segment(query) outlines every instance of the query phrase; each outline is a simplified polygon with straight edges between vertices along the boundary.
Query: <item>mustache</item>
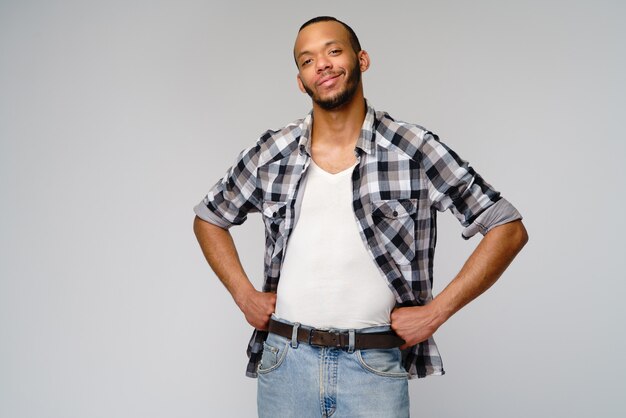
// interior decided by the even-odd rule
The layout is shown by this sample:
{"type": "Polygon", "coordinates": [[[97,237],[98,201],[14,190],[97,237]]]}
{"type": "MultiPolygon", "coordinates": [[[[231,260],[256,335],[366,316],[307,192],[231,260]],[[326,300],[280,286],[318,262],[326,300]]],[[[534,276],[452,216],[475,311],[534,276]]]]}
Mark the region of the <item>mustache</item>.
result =
{"type": "Polygon", "coordinates": [[[333,76],[333,77],[338,75],[342,73],[340,71],[336,71],[328,70],[321,74],[319,78],[324,78],[329,76],[333,76]]]}

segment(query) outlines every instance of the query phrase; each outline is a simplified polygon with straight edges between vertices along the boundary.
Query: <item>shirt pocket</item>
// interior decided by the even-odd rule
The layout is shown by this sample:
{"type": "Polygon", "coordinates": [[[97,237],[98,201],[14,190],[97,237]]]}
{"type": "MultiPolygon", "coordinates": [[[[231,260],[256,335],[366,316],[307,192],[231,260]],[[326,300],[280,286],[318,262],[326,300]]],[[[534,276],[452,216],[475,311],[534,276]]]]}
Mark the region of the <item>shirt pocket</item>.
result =
{"type": "Polygon", "coordinates": [[[276,255],[283,247],[285,228],[287,213],[287,202],[264,201],[262,207],[262,211],[266,235],[266,246],[272,250],[268,252],[272,257],[276,255]]]}
{"type": "Polygon", "coordinates": [[[416,199],[399,199],[393,200],[376,201],[372,202],[372,216],[374,225],[380,239],[389,253],[398,265],[406,265],[411,263],[415,257],[415,222],[414,218],[417,210],[417,204],[416,199]]]}

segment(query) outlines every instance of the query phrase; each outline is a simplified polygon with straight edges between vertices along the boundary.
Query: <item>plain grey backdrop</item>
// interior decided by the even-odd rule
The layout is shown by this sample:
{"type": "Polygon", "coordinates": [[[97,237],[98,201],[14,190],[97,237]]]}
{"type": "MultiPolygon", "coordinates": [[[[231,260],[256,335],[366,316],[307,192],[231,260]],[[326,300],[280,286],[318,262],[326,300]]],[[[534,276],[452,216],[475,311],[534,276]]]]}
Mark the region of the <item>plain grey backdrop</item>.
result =
{"type": "MultiPolygon", "coordinates": [[[[203,1],[2,1],[0,5],[0,412],[1,418],[255,417],[256,381],[244,377],[249,326],[204,260],[191,231],[193,207],[234,160],[236,154],[269,128],[275,129],[307,114],[311,101],[297,90],[291,49],[300,23],[324,13],[346,20],[355,29],[372,58],[372,68],[364,75],[365,91],[373,105],[399,119],[419,123],[434,131],[522,211],[531,238],[528,246],[493,288],[450,320],[436,333],[447,374],[410,382],[413,417],[621,417],[626,415],[626,378],[624,209],[626,88],[625,5],[618,1],[316,1],[219,2],[203,1]]],[[[441,214],[434,289],[441,291],[479,240],[462,241],[461,228],[450,214],[441,214]]],[[[263,230],[259,216],[233,231],[244,265],[256,284],[261,283],[263,230]]]]}

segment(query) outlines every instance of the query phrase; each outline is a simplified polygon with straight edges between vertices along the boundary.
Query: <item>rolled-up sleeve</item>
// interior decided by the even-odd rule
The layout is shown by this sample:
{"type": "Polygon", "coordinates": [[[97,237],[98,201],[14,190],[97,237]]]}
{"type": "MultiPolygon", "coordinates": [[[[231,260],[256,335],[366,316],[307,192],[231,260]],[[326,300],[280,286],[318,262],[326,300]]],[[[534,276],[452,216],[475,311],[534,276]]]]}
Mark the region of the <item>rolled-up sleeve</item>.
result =
{"type": "Polygon", "coordinates": [[[479,232],[485,234],[494,227],[521,218],[519,212],[507,201],[466,162],[462,159],[452,150],[440,141],[437,136],[427,131],[423,137],[421,150],[428,186],[429,198],[433,207],[439,211],[450,210],[465,228],[462,234],[463,238],[468,239],[479,232]]]}
{"type": "Polygon", "coordinates": [[[503,224],[522,219],[522,216],[514,206],[504,198],[501,198],[500,200],[485,210],[475,219],[473,223],[466,227],[462,233],[462,237],[465,239],[469,239],[479,232],[484,235],[495,227],[503,224]]]}
{"type": "Polygon", "coordinates": [[[242,224],[247,218],[248,213],[260,211],[260,206],[257,187],[257,171],[259,151],[260,147],[258,143],[256,146],[246,149],[239,154],[235,163],[226,173],[210,190],[203,200],[194,207],[195,214],[201,219],[226,229],[234,225],[242,224]]]}

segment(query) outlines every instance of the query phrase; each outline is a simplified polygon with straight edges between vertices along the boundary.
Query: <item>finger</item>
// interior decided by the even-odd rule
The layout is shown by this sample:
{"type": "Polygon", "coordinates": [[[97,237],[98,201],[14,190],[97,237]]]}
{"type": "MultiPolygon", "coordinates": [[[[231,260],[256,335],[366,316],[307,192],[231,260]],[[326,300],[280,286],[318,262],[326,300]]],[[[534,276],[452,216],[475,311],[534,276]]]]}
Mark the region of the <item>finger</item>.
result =
{"type": "Polygon", "coordinates": [[[402,344],[399,348],[402,350],[412,347],[414,344],[410,342],[407,340],[405,340],[404,344],[402,344]]]}
{"type": "Polygon", "coordinates": [[[390,315],[390,318],[392,323],[397,320],[398,314],[397,310],[393,310],[390,315]]]}
{"type": "Polygon", "coordinates": [[[406,325],[403,320],[397,318],[395,322],[392,321],[390,325],[391,327],[396,333],[403,332],[407,329],[406,325]]]}
{"type": "Polygon", "coordinates": [[[263,331],[267,331],[269,327],[269,321],[265,320],[267,321],[259,322],[258,327],[254,327],[257,329],[263,331]]]}

